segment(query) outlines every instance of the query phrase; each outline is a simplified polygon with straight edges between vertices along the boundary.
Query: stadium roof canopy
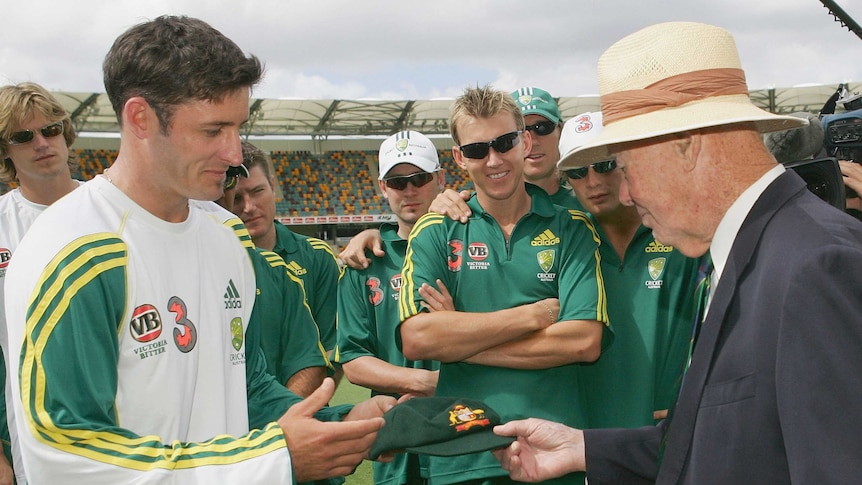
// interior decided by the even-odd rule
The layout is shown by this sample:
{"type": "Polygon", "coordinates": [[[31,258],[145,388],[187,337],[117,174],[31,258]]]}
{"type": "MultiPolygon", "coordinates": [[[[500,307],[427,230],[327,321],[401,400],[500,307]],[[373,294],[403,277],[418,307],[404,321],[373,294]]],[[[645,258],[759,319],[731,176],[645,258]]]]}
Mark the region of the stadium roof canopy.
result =
{"type": "MultiPolygon", "coordinates": [[[[386,136],[404,129],[412,129],[428,135],[449,135],[448,116],[452,99],[408,100],[378,100],[366,99],[344,100],[278,99],[253,99],[250,108],[251,113],[246,135],[258,137],[276,136],[305,137],[322,140],[334,137],[386,136]]],[[[831,95],[836,92],[839,83],[832,85],[817,85],[780,88],[759,89],[750,92],[751,99],[757,106],[775,113],[809,112],[818,113],[831,95]]],[[[118,133],[119,129],[114,112],[105,93],[56,92],[55,94],[70,114],[78,133],[118,133]]],[[[599,98],[593,96],[563,97],[558,99],[564,120],[584,112],[599,110],[599,98]]],[[[850,83],[846,86],[852,92],[862,90],[862,83],[850,83]]]]}

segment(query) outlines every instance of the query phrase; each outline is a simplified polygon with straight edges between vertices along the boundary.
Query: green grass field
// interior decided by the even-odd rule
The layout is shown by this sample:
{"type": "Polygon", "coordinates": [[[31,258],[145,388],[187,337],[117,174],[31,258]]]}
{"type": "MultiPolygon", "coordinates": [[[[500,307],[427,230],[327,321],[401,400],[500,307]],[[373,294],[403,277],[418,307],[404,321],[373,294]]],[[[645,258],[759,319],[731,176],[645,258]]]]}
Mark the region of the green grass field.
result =
{"type": "MultiPolygon", "coordinates": [[[[331,402],[332,405],[351,403],[356,403],[369,398],[370,392],[368,389],[351,384],[346,378],[342,378],[331,402]]],[[[373,480],[371,462],[366,460],[360,464],[355,473],[346,478],[346,485],[373,485],[373,480]]]]}

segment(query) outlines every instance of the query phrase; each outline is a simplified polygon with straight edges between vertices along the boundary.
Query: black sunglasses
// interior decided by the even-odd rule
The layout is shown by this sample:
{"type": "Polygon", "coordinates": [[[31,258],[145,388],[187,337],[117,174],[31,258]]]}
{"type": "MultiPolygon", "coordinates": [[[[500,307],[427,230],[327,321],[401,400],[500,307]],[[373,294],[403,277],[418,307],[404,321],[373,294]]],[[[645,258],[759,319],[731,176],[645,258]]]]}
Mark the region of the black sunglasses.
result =
{"type": "Polygon", "coordinates": [[[226,171],[225,179],[224,184],[224,190],[229,190],[236,186],[238,182],[240,176],[248,177],[248,171],[244,166],[240,165],[241,166],[230,166],[226,171]]]}
{"type": "Polygon", "coordinates": [[[514,131],[499,136],[487,142],[480,142],[463,145],[458,147],[465,157],[473,159],[483,159],[488,156],[491,147],[498,153],[506,153],[519,143],[521,131],[514,131]]]}
{"type": "Polygon", "coordinates": [[[397,176],[383,179],[385,185],[389,188],[400,191],[406,189],[408,183],[411,183],[414,187],[419,188],[424,186],[433,180],[434,173],[423,172],[419,172],[408,176],[397,176]]]}
{"type": "Polygon", "coordinates": [[[567,177],[573,179],[581,179],[587,176],[589,167],[592,167],[596,173],[604,174],[613,170],[617,167],[617,163],[615,159],[608,160],[597,162],[585,167],[570,169],[564,171],[567,177]]]}
{"type": "MultiPolygon", "coordinates": [[[[11,145],[15,145],[28,143],[34,139],[35,135],[34,130],[23,130],[14,132],[9,137],[7,142],[11,145]]],[[[44,138],[49,138],[61,135],[64,131],[63,121],[59,121],[44,126],[38,129],[44,138]]]]}
{"type": "Polygon", "coordinates": [[[525,126],[525,131],[529,131],[534,133],[540,136],[544,136],[548,135],[554,131],[557,125],[557,124],[551,121],[541,121],[534,124],[529,125],[525,126]]]}

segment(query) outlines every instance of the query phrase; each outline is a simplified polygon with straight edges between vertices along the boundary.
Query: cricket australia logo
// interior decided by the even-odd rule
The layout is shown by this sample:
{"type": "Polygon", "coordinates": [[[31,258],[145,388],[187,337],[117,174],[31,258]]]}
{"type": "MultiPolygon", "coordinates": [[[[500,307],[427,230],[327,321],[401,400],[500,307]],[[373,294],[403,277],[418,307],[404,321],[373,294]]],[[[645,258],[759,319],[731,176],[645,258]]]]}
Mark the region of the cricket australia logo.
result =
{"type": "Polygon", "coordinates": [[[224,295],[225,309],[238,309],[242,308],[241,298],[236,287],[232,279],[230,279],[224,295]]]}
{"type": "Polygon", "coordinates": [[[662,287],[663,282],[662,277],[666,263],[666,257],[653,258],[648,263],[648,272],[651,279],[646,281],[645,284],[648,288],[653,288],[657,289],[662,287]]]}
{"type": "Polygon", "coordinates": [[[245,355],[242,351],[244,340],[244,332],[242,320],[240,317],[235,317],[230,321],[229,328],[231,339],[231,345],[237,351],[230,354],[230,361],[232,365],[245,365],[245,355]]]}
{"type": "Polygon", "coordinates": [[[537,278],[542,281],[551,282],[555,281],[556,273],[552,273],[550,272],[554,265],[555,259],[555,254],[556,250],[550,249],[546,249],[537,253],[537,261],[542,271],[541,273],[537,273],[537,278]]]}
{"type": "Polygon", "coordinates": [[[241,317],[236,317],[231,320],[230,325],[231,338],[231,343],[234,349],[238,351],[242,348],[244,336],[242,321],[241,317]]]}

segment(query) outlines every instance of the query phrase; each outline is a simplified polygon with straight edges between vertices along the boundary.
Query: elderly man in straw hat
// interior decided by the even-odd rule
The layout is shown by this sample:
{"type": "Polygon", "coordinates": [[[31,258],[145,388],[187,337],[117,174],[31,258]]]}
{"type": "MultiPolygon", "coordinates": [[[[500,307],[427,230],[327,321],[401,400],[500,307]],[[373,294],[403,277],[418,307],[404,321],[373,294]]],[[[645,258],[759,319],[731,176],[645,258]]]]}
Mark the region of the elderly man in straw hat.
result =
{"type": "Polygon", "coordinates": [[[621,201],[636,206],[644,222],[662,243],[672,245],[688,256],[710,258],[704,320],[695,322],[693,353],[675,409],[658,427],[578,430],[536,419],[511,422],[496,429],[497,434],[519,436],[509,448],[494,453],[515,480],[535,481],[577,470],[586,470],[589,483],[735,484],[740,483],[853,483],[862,475],[862,406],[862,387],[857,376],[862,364],[862,224],[811,194],[798,176],[779,165],[762,144],[761,133],[804,126],[800,118],[775,116],[751,105],[735,45],[727,31],[708,25],[677,22],[650,26],[615,43],[599,58],[598,71],[605,131],[559,164],[563,169],[591,164],[613,153],[625,176],[620,192],[621,201]]]}

